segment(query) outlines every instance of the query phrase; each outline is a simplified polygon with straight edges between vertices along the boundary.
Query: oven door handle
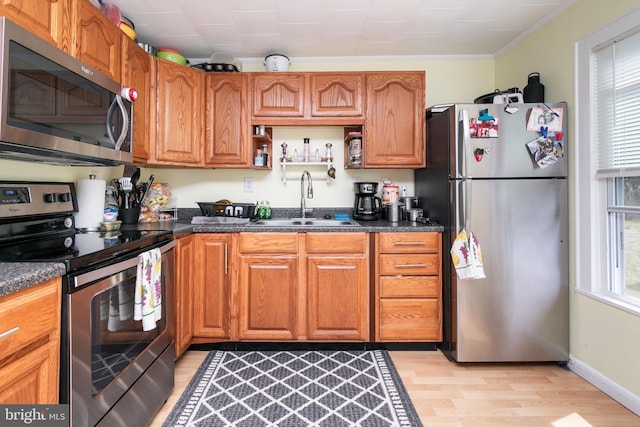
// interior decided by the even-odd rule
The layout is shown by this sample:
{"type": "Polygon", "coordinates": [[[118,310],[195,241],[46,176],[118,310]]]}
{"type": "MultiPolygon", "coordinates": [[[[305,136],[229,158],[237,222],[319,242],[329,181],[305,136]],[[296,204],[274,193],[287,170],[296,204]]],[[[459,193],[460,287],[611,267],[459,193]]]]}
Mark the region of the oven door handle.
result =
{"type": "MultiPolygon", "coordinates": [[[[87,272],[73,277],[73,281],[72,284],[74,290],[84,285],[118,273],[137,266],[139,262],[139,258],[137,255],[130,258],[112,265],[105,266],[96,270],[87,272]]],[[[161,246],[150,247],[149,250],[159,247],[162,254],[174,249],[177,244],[176,240],[170,240],[172,241],[162,243],[161,246]]]]}

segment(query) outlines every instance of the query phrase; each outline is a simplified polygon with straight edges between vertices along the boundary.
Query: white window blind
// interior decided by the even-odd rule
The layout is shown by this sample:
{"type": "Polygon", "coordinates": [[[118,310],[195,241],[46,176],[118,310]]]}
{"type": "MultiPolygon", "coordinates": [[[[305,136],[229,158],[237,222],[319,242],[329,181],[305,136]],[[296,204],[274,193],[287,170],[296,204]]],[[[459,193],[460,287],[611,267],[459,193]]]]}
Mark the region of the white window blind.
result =
{"type": "Polygon", "coordinates": [[[626,176],[640,176],[640,28],[636,28],[634,31],[610,43],[600,46],[592,52],[592,58],[594,93],[594,109],[597,113],[593,119],[594,130],[597,140],[597,177],[626,176]]]}

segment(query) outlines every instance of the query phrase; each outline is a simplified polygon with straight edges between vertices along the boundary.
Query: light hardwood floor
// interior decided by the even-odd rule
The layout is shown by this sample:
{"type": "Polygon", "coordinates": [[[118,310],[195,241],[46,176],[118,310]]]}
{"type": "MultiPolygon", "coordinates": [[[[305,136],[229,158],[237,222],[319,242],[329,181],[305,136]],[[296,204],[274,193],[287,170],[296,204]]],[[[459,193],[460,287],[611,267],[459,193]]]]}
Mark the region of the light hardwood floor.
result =
{"type": "MultiPolygon", "coordinates": [[[[462,365],[449,362],[439,351],[392,351],[390,354],[418,413],[425,427],[512,427],[519,426],[542,427],[640,427],[640,418],[574,373],[556,365],[520,364],[472,364],[462,365]]],[[[177,361],[175,387],[171,396],[152,422],[151,427],[160,427],[207,353],[200,351],[188,351],[177,361]]]]}

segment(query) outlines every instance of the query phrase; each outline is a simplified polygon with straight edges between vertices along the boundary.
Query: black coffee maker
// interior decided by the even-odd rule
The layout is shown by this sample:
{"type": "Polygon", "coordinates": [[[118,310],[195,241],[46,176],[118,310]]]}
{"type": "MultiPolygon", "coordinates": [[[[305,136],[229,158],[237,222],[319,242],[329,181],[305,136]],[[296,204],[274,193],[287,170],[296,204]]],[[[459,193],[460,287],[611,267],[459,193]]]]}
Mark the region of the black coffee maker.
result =
{"type": "Polygon", "coordinates": [[[353,218],[357,220],[377,220],[381,212],[381,199],[376,196],[378,183],[374,182],[354,182],[356,195],[355,200],[353,218]]]}

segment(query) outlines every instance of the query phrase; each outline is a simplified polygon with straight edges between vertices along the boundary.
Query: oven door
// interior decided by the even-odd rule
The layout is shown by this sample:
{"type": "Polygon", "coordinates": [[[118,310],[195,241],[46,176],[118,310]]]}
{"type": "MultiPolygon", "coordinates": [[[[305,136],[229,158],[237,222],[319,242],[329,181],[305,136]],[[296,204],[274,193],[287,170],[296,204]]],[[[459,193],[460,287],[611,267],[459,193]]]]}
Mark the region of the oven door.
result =
{"type": "Polygon", "coordinates": [[[125,395],[137,382],[154,381],[150,394],[137,404],[146,404],[145,398],[151,407],[154,399],[163,403],[173,387],[173,357],[167,369],[159,375],[155,368],[153,378],[143,378],[146,372],[166,350],[173,345],[173,303],[174,253],[175,241],[160,244],[162,254],[161,285],[162,291],[161,314],[155,328],[144,332],[142,321],[134,320],[134,296],[139,259],[137,253],[111,265],[87,272],[69,276],[69,280],[80,290],[64,296],[63,307],[63,344],[61,388],[61,400],[70,404],[71,425],[93,426],[101,420],[119,400],[130,401],[133,413],[146,410],[136,406],[136,400],[125,395]]]}

